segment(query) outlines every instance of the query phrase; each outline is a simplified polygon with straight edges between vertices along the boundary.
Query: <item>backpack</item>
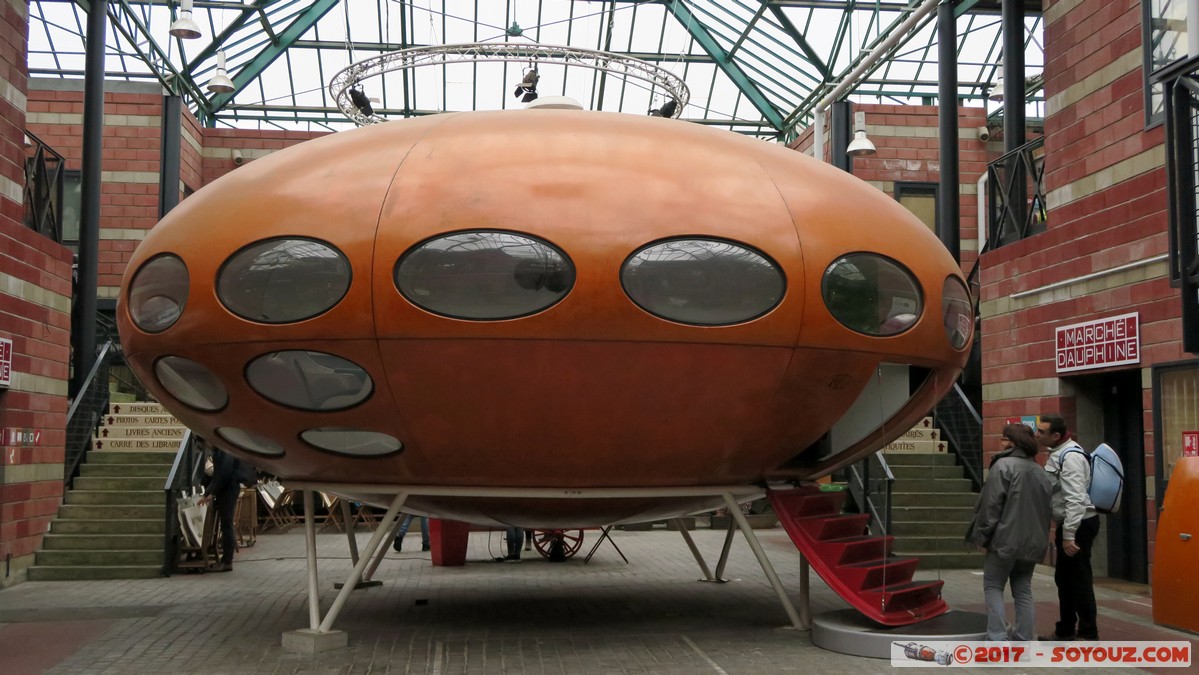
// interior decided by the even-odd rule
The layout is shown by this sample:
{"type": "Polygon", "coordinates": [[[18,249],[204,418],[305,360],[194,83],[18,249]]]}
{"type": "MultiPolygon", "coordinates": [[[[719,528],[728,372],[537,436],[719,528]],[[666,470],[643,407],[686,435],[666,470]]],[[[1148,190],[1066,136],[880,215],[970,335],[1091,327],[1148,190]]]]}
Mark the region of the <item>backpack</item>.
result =
{"type": "Polygon", "coordinates": [[[1099,513],[1110,514],[1118,512],[1121,506],[1124,483],[1124,473],[1121,461],[1115,451],[1106,444],[1099,444],[1092,453],[1087,453],[1080,449],[1071,449],[1066,452],[1082,452],[1087,458],[1090,468],[1090,481],[1088,485],[1088,493],[1090,500],[1099,513]]]}

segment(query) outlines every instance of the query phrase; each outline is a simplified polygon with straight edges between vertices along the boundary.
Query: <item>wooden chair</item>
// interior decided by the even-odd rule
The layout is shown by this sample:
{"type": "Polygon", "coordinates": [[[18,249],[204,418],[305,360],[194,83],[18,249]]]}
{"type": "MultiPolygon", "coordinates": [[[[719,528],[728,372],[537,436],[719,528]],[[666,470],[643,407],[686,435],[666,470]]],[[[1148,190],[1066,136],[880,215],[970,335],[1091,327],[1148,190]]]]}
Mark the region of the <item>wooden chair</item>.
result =
{"type": "Polygon", "coordinates": [[[234,517],[237,545],[239,549],[253,546],[256,542],[256,536],[258,528],[258,512],[257,508],[258,496],[258,491],[252,487],[240,489],[234,517]]]}
{"type": "Polygon", "coordinates": [[[295,491],[283,488],[276,480],[257,484],[257,491],[260,499],[266,509],[266,521],[263,527],[263,532],[273,527],[284,533],[301,520],[295,511],[294,506],[295,491]]]}

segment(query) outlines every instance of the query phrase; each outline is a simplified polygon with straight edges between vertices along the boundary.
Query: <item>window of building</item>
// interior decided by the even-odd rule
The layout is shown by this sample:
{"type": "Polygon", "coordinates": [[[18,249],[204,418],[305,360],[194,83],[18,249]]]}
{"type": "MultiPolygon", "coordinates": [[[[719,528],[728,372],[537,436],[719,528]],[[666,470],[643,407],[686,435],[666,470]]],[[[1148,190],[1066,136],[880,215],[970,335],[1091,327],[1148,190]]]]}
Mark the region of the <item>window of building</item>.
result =
{"type": "Polygon", "coordinates": [[[62,227],[62,243],[74,250],[78,250],[79,237],[81,221],[81,195],[82,179],[80,170],[65,170],[63,176],[62,203],[61,207],[62,227]]]}
{"type": "Polygon", "coordinates": [[[1199,432],[1199,362],[1185,362],[1153,367],[1154,427],[1159,432],[1155,434],[1156,474],[1156,503],[1159,509],[1164,502],[1164,496],[1173,470],[1183,455],[1184,441],[1186,432],[1199,432]]]}
{"type": "Polygon", "coordinates": [[[902,205],[926,224],[935,235],[937,231],[937,215],[938,187],[937,183],[912,182],[895,182],[894,188],[895,199],[902,205]]]}
{"type": "Polygon", "coordinates": [[[1145,122],[1147,127],[1159,125],[1164,119],[1164,84],[1153,76],[1156,72],[1188,54],[1187,39],[1187,10],[1188,0],[1142,0],[1142,23],[1145,85],[1145,122]]]}

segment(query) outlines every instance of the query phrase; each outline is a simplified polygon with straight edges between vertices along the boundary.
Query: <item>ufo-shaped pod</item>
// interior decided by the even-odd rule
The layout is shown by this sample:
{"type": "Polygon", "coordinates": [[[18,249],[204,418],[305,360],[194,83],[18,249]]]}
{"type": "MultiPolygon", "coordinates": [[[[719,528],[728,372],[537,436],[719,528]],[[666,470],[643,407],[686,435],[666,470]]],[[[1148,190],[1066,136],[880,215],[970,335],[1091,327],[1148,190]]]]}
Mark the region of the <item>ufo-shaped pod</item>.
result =
{"type": "MultiPolygon", "coordinates": [[[[191,196],[151,232],[128,267],[120,319],[127,355],[149,388],[191,428],[285,478],[347,484],[557,488],[654,488],[745,484],[779,472],[809,477],[875,449],[928,409],[955,378],[967,351],[948,342],[940,310],[942,285],[959,270],[928,229],[885,195],[848,176],[785,148],[677,121],[577,111],[538,110],[444,115],[365,128],[307,142],[245,166],[191,196]],[[862,334],[831,313],[822,295],[830,266],[846,256],[881,256],[910,276],[921,307],[885,336],[862,334]],[[929,373],[929,384],[879,429],[837,455],[810,452],[874,377],[880,363],[912,364],[929,373]],[[154,292],[137,289],[136,273],[166,256],[175,256],[187,267],[186,297],[173,324],[148,330],[131,317],[154,292]],[[228,399],[221,404],[181,400],[216,385],[228,399]]],[[[708,508],[713,501],[699,498],[580,502],[569,508],[531,500],[412,497],[411,509],[474,520],[534,524],[590,524],[708,508]]]]}

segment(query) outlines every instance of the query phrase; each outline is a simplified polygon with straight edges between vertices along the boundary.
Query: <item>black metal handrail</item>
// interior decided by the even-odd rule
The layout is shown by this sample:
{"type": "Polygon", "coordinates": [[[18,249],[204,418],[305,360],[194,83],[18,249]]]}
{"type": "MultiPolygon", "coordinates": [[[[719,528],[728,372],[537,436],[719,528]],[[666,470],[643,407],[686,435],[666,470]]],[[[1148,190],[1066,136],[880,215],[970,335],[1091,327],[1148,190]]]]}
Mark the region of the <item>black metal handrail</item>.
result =
{"type": "Polygon", "coordinates": [[[934,424],[941,432],[943,437],[956,454],[972,483],[975,490],[980,490],[983,482],[982,419],[959,385],[955,383],[952,388],[933,410],[934,424]]]}
{"type": "Polygon", "coordinates": [[[994,249],[1045,231],[1048,213],[1044,190],[1045,157],[1043,135],[1002,156],[988,165],[988,221],[987,226],[988,240],[994,249]]]}
{"type": "Polygon", "coordinates": [[[163,576],[170,576],[176,569],[178,560],[179,543],[182,533],[178,517],[178,498],[194,491],[200,484],[200,476],[202,472],[203,453],[197,446],[197,437],[189,429],[184,434],[164,486],[165,506],[163,576]]]}
{"type": "Polygon", "coordinates": [[[859,463],[848,466],[851,478],[849,485],[851,495],[860,508],[871,515],[869,528],[872,535],[885,536],[891,532],[892,520],[892,495],[895,478],[881,452],[874,452],[859,463]],[[870,466],[872,461],[876,462],[882,471],[872,476],[870,466]]]}
{"type": "Polygon", "coordinates": [[[24,195],[25,207],[24,222],[25,226],[56,242],[62,242],[62,225],[63,177],[66,163],[64,157],[31,132],[24,131],[28,144],[24,170],[25,178],[24,195]]]}
{"type": "Polygon", "coordinates": [[[79,391],[75,395],[68,410],[66,430],[64,481],[68,489],[72,486],[91,444],[95,433],[109,404],[109,366],[116,352],[113,344],[110,340],[101,348],[91,371],[85,379],[79,391]]]}

